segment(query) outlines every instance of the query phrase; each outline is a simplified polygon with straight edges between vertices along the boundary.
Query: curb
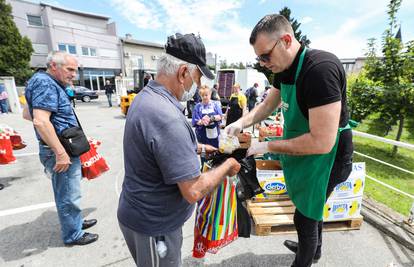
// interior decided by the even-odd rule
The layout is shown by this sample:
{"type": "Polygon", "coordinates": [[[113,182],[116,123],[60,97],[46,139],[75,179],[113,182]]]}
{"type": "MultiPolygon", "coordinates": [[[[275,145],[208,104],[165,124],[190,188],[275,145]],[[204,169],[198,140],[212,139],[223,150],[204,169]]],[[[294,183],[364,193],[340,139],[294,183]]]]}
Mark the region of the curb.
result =
{"type": "Polygon", "coordinates": [[[363,197],[363,201],[361,213],[364,217],[364,220],[396,241],[408,249],[414,252],[414,228],[409,226],[404,223],[404,217],[387,207],[367,197],[363,197]]]}

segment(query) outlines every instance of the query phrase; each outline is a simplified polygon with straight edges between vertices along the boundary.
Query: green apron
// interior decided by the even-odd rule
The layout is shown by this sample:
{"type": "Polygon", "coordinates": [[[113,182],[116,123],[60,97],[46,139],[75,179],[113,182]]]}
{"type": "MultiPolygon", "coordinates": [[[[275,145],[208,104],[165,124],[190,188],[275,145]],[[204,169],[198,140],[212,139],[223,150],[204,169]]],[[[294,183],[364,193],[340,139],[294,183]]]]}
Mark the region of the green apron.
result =
{"type": "MultiPolygon", "coordinates": [[[[338,145],[339,135],[342,130],[349,129],[349,125],[344,128],[339,128],[335,144],[331,151],[325,154],[298,156],[288,155],[281,155],[281,161],[285,178],[288,194],[298,210],[305,216],[318,221],[322,220],[323,209],[326,199],[326,191],[331,171],[335,158],[338,145]]],[[[306,51],[305,47],[302,53],[301,53],[293,85],[281,84],[281,89],[282,109],[284,120],[283,139],[291,139],[310,132],[308,119],[305,118],[298,105],[296,97],[296,81],[301,70],[306,51]]]]}

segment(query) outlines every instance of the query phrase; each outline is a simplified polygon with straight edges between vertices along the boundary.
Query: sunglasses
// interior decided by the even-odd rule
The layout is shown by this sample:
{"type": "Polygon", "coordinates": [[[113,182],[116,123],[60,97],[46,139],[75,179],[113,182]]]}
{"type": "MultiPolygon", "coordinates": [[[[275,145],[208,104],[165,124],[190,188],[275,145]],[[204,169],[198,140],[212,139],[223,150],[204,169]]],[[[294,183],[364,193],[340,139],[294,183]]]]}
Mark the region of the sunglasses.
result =
{"type": "Polygon", "coordinates": [[[265,63],[270,62],[270,58],[273,51],[277,44],[280,43],[281,39],[280,39],[278,40],[277,40],[272,48],[268,53],[260,55],[261,56],[256,57],[256,59],[259,63],[261,61],[265,63]]]}

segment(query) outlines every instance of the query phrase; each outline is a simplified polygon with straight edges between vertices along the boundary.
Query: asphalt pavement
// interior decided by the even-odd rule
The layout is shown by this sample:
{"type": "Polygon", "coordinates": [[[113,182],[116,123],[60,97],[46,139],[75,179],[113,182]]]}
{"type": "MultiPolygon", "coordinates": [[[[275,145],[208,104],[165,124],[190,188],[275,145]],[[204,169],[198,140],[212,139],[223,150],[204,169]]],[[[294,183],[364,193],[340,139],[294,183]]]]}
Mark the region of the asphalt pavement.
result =
{"type": "MultiPolygon", "coordinates": [[[[58,220],[50,181],[44,173],[37,155],[38,148],[31,122],[22,120],[20,114],[0,115],[0,124],[8,124],[20,133],[28,145],[24,150],[14,151],[18,162],[8,165],[0,165],[0,182],[6,186],[0,193],[0,266],[133,266],[134,264],[119,229],[116,216],[119,195],[123,178],[123,157],[122,148],[125,119],[118,107],[108,108],[105,97],[101,96],[99,100],[88,103],[77,102],[77,114],[87,135],[102,141],[102,145],[98,150],[109,164],[111,169],[99,178],[90,181],[82,180],[82,197],[81,204],[85,218],[98,218],[98,224],[89,230],[100,235],[99,241],[86,246],[65,247],[61,240],[58,220]]],[[[414,252],[405,248],[369,224],[364,222],[360,230],[356,231],[330,232],[324,234],[323,257],[316,266],[352,267],[357,266],[365,267],[414,266],[414,252]]],[[[202,260],[192,258],[194,216],[184,224],[183,232],[184,238],[182,252],[183,266],[263,267],[270,266],[290,266],[295,256],[281,244],[286,239],[296,240],[296,235],[253,236],[248,239],[240,238],[221,250],[216,254],[209,254],[202,260]]]]}

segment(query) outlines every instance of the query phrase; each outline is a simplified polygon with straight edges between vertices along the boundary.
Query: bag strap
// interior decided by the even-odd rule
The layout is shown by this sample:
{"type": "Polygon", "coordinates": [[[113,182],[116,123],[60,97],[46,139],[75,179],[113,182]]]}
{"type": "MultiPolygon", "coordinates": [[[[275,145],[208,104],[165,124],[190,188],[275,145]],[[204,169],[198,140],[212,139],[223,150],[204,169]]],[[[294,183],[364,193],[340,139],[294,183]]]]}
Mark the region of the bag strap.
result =
{"type": "Polygon", "coordinates": [[[72,110],[74,114],[79,126],[82,130],[83,132],[83,129],[79,120],[74,109],[72,107],[72,110]]]}
{"type": "MultiPolygon", "coordinates": [[[[70,102],[70,97],[68,96],[66,92],[66,88],[56,79],[53,76],[46,72],[46,74],[56,82],[63,91],[68,98],[70,102]]],[[[76,119],[79,126],[82,130],[83,132],[83,129],[79,120],[74,109],[73,108],[72,106],[73,115],[74,114],[76,119]]],[[[59,101],[59,97],[58,96],[58,101],[59,101]]],[[[59,102],[58,103],[59,106],[59,102]]]]}

